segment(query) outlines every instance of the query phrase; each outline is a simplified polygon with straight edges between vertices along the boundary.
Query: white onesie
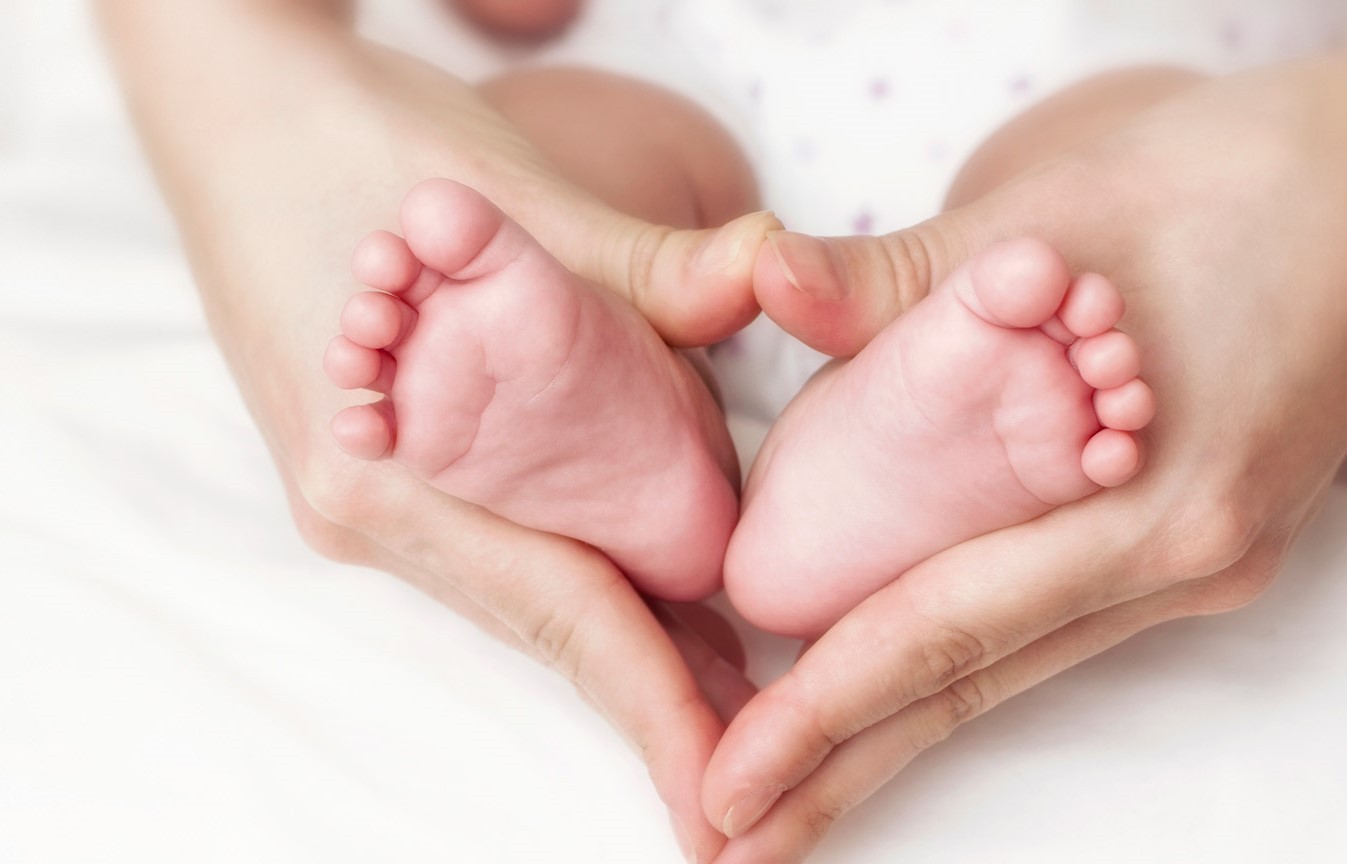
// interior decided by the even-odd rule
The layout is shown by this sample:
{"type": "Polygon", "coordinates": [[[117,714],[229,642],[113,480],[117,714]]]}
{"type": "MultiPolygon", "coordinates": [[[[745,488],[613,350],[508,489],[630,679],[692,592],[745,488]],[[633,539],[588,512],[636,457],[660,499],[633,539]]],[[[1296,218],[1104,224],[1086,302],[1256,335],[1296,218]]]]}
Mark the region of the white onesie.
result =
{"type": "MultiPolygon", "coordinates": [[[[537,61],[596,62],[615,71],[646,77],[686,93],[711,109],[740,137],[757,168],[765,203],[793,230],[822,234],[882,233],[905,227],[937,213],[948,185],[964,160],[991,131],[1035,101],[1094,72],[1146,64],[1176,64],[1216,74],[1341,46],[1347,39],[1347,4],[1337,0],[1044,0],[1011,4],[997,0],[853,0],[836,4],[807,0],[687,0],[658,3],[595,3],[580,31],[537,61]]],[[[771,421],[824,359],[761,318],[715,357],[742,455],[750,456],[771,421]]]]}

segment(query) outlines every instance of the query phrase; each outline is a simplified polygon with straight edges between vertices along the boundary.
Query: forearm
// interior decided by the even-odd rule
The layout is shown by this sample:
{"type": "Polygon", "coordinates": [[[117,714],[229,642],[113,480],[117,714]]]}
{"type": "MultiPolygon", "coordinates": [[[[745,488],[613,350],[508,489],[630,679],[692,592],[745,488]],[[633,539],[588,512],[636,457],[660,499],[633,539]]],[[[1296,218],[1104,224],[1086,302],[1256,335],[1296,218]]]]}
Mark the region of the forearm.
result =
{"type": "Polygon", "coordinates": [[[299,291],[316,278],[340,278],[351,247],[361,231],[390,218],[404,189],[434,173],[462,177],[476,157],[471,140],[492,133],[502,154],[524,149],[503,129],[497,129],[469,87],[450,76],[357,38],[332,15],[316,13],[314,4],[227,0],[182,4],[169,0],[102,0],[101,11],[113,59],[141,138],[177,220],[210,309],[214,295],[253,290],[275,291],[282,284],[299,291]],[[283,242],[291,257],[323,262],[330,269],[302,272],[274,247],[283,242]],[[432,89],[434,98],[413,104],[412,94],[432,89]]]}
{"type": "Polygon", "coordinates": [[[316,203],[303,199],[325,193],[310,164],[322,145],[317,133],[343,48],[353,37],[330,15],[323,15],[313,3],[147,0],[100,0],[98,11],[125,98],[156,176],[175,216],[209,319],[250,403],[294,398],[294,394],[266,393],[268,378],[293,376],[293,370],[251,368],[254,358],[266,354],[272,364],[286,355],[299,364],[302,350],[314,350],[297,323],[305,302],[313,309],[317,297],[303,298],[327,280],[339,285],[347,247],[358,230],[352,225],[347,238],[305,236],[331,224],[311,218],[316,203]],[[263,349],[295,342],[297,350],[280,355],[263,349]]]}
{"type": "Polygon", "coordinates": [[[981,197],[1021,173],[1094,138],[1116,130],[1140,112],[1205,80],[1205,76],[1186,70],[1167,67],[1150,67],[1107,72],[1064,89],[1029,108],[992,133],[966,162],[947,193],[946,209],[953,209],[981,197]]]}
{"type": "Polygon", "coordinates": [[[169,0],[101,0],[101,11],[115,63],[141,136],[190,247],[196,239],[247,222],[269,231],[268,219],[286,219],[294,232],[307,222],[330,229],[335,206],[361,211],[362,228],[369,229],[372,200],[385,201],[385,221],[405,189],[428,176],[447,176],[479,187],[522,220],[557,186],[553,171],[527,142],[468,85],[439,69],[358,38],[332,14],[316,14],[314,3],[261,0],[179,4],[169,0]]]}
{"type": "Polygon", "coordinates": [[[310,0],[292,2],[219,0],[186,4],[165,0],[99,0],[99,12],[109,50],[135,124],[168,199],[180,221],[185,223],[213,208],[202,204],[224,197],[239,197],[235,190],[293,160],[294,147],[340,77],[335,72],[353,37],[339,22],[336,12],[310,0]]]}

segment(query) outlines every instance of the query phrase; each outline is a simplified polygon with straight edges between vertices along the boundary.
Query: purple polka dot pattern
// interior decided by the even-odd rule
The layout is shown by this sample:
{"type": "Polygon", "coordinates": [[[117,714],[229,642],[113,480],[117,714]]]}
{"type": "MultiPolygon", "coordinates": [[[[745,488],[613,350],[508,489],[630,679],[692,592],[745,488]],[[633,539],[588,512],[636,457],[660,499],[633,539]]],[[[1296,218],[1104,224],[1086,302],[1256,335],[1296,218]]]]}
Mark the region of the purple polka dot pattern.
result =
{"type": "MultiPolygon", "coordinates": [[[[1347,3],[1343,0],[1287,0],[1286,11],[1269,12],[1256,0],[1209,0],[1209,8],[1189,15],[1191,0],[1181,0],[1183,14],[1156,13],[1121,3],[1116,13],[1085,11],[1086,0],[1071,0],[1025,24],[1015,12],[1002,15],[969,11],[978,4],[935,4],[913,0],[850,0],[837,16],[818,18],[813,0],[744,0],[739,5],[752,11],[730,28],[702,36],[700,49],[717,63],[730,63],[743,52],[749,26],[770,45],[775,39],[798,67],[812,68],[812,77],[797,79],[760,62],[740,62],[739,100],[754,121],[773,128],[767,148],[818,183],[841,164],[843,173],[859,158],[877,158],[879,139],[896,140],[893,157],[930,175],[949,176],[968,147],[978,101],[998,104],[1005,113],[980,135],[1074,79],[1063,65],[1082,61],[1066,49],[1056,52],[1057,41],[1080,37],[1077,52],[1107,66],[1111,57],[1138,53],[1137,45],[1154,45],[1156,51],[1171,51],[1176,42],[1192,46],[1195,67],[1203,55],[1210,67],[1248,65],[1279,44],[1286,55],[1305,53],[1305,27],[1276,29],[1268,24],[1291,17],[1290,9],[1300,3],[1347,3]],[[814,122],[813,111],[792,107],[815,97],[815,84],[838,100],[845,122],[828,129],[814,122]],[[954,71],[933,72],[921,50],[941,52],[957,58],[954,71]],[[906,35],[907,41],[868,37],[881,31],[906,35]],[[1174,35],[1156,29],[1166,20],[1184,32],[1174,35]],[[967,68],[981,69],[982,81],[961,73],[967,68]],[[976,104],[972,109],[945,103],[951,98],[976,104]],[[889,28],[870,26],[887,20],[906,24],[889,28]],[[910,126],[892,120],[906,117],[910,126]]],[[[885,219],[904,224],[913,218],[911,201],[894,204],[892,185],[833,186],[833,193],[847,196],[826,208],[833,229],[869,234],[876,230],[875,202],[885,207],[885,219]]],[[[1319,48],[1347,48],[1347,25],[1326,14],[1313,39],[1319,48]]],[[[659,0],[660,20],[680,17],[695,0],[659,0]]],[[[724,0],[699,0],[708,9],[720,7],[724,0]]],[[[818,207],[805,211],[820,219],[818,207]]],[[[911,198],[925,200],[925,189],[911,198]]]]}

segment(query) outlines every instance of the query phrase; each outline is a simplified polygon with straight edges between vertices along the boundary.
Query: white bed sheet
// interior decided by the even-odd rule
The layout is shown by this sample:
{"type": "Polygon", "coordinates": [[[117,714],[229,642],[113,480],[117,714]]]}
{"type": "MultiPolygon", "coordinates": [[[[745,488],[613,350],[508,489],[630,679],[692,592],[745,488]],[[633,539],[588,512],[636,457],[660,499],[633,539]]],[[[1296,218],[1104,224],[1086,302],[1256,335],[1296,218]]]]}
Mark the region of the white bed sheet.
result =
{"type": "MultiPolygon", "coordinates": [[[[680,859],[640,764],[568,686],[387,575],[321,562],[295,538],[271,464],[209,339],[169,224],[119,111],[82,4],[0,4],[0,558],[0,861],[9,862],[673,862],[680,859]]],[[[966,727],[850,816],[820,848],[818,862],[1235,862],[1344,860],[1347,855],[1347,684],[1347,579],[1347,488],[1337,487],[1268,596],[1240,613],[1160,627],[1037,688],[966,727]]],[[[1153,28],[1174,4],[1128,4],[1141,12],[1102,20],[1104,4],[1038,4],[1035,14],[989,24],[997,4],[943,3],[942,33],[1002,32],[1007,53],[977,74],[1009,76],[1006,88],[966,106],[927,92],[952,69],[922,35],[923,5],[860,1],[825,16],[807,4],[692,0],[679,4],[602,0],[571,36],[540,59],[588,58],[672,84],[709,103],[741,136],[762,165],[767,199],[791,224],[814,231],[886,230],[927,214],[962,153],[1015,104],[1097,65],[1176,53],[1214,69],[1293,52],[1334,33],[1312,4],[1271,24],[1252,2],[1225,3],[1215,32],[1212,13],[1153,28]],[[1084,20],[1097,38],[1072,53],[1055,47],[1084,20]]],[[[816,359],[758,324],[727,364],[747,445],[816,359]]],[[[426,20],[423,7],[388,3],[369,29],[435,57],[448,49],[483,73],[512,58],[426,20]]],[[[764,678],[781,666],[788,644],[758,637],[764,678]]]]}

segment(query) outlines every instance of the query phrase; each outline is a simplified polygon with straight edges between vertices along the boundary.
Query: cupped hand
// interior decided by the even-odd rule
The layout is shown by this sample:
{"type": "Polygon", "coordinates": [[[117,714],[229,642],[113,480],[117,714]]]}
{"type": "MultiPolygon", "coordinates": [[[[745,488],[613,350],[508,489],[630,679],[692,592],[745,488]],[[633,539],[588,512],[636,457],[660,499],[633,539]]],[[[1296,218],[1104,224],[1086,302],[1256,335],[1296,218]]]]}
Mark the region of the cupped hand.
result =
{"type": "Polygon", "coordinates": [[[526,529],[438,492],[389,463],[349,466],[323,453],[321,471],[309,466],[296,476],[279,460],[298,524],[308,543],[334,560],[371,566],[403,577],[494,634],[567,677],[591,705],[607,718],[644,760],[685,849],[694,849],[701,860],[710,860],[725,840],[701,817],[699,791],[704,768],[728,718],[755,692],[744,677],[735,644],[716,640],[718,622],[706,620],[714,612],[688,604],[648,603],[601,553],[576,541],[526,529]]]}
{"type": "Polygon", "coordinates": [[[1143,437],[1148,463],[1136,479],[1030,522],[971,540],[922,562],[861,604],[810,647],[790,672],[759,694],[733,719],[710,764],[703,792],[706,817],[733,837],[717,862],[801,861],[840,815],[877,789],[917,754],[1002,701],[1145,628],[1170,619],[1230,610],[1254,599],[1271,582],[1347,450],[1347,201],[1347,61],[1327,59],[1249,73],[1194,87],[1131,119],[1105,137],[1077,146],[981,199],[915,228],[886,237],[827,240],[780,234],[758,262],[758,296],[767,312],[818,348],[853,351],[973,253],[998,240],[1027,235],[1050,241],[1079,270],[1108,274],[1125,292],[1129,311],[1121,326],[1138,341],[1161,410],[1143,437]]]}
{"type": "Polygon", "coordinates": [[[723,723],[753,691],[738,669],[682,622],[698,612],[648,605],[607,558],[583,544],[522,528],[430,488],[393,463],[361,463],[339,452],[328,431],[331,416],[362,397],[342,395],[322,376],[321,358],[344,303],[358,288],[346,269],[357,240],[374,228],[391,227],[405,191],[428,177],[449,177],[480,189],[542,241],[570,269],[629,299],[674,344],[704,344],[743,326],[757,311],[749,282],[753,253],[774,219],[759,213],[717,231],[675,231],[622,215],[570,184],[471,88],[439,70],[361,40],[306,11],[269,4],[106,3],[101,6],[121,72],[152,160],[182,229],[212,329],[278,466],[300,530],[311,545],[330,558],[377,567],[406,578],[567,676],[639,751],[686,844],[708,861],[725,841],[701,816],[699,784],[723,723]]]}

